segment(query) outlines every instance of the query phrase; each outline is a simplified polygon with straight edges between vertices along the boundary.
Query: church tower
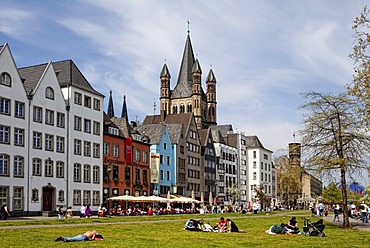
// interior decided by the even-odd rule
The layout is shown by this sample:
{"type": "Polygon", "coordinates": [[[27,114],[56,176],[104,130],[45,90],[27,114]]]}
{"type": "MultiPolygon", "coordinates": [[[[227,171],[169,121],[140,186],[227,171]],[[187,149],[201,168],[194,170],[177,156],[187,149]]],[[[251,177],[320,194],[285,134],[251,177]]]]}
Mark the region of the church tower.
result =
{"type": "Polygon", "coordinates": [[[216,79],[215,77],[212,69],[211,68],[206,79],[206,83],[207,91],[206,96],[207,94],[207,114],[206,118],[208,125],[213,126],[213,125],[217,125],[217,116],[216,109],[217,111],[216,91],[216,79]]]}
{"type": "Polygon", "coordinates": [[[188,105],[188,107],[187,111],[189,112],[193,112],[194,114],[195,120],[197,124],[197,128],[200,129],[202,128],[203,120],[202,111],[202,107],[201,102],[202,104],[201,78],[202,72],[198,59],[196,59],[192,69],[192,105],[188,105]]]}
{"type": "Polygon", "coordinates": [[[172,91],[170,88],[170,74],[166,64],[165,63],[160,74],[161,85],[160,86],[160,115],[165,119],[167,115],[173,115],[185,113],[193,113],[197,124],[197,128],[201,129],[217,124],[216,84],[216,80],[212,70],[211,69],[206,80],[207,82],[207,95],[202,87],[202,70],[199,61],[195,58],[189,32],[188,33],[176,85],[172,91]]]}
{"type": "Polygon", "coordinates": [[[167,115],[170,111],[170,79],[171,77],[168,69],[166,64],[164,64],[160,76],[161,83],[160,92],[161,93],[160,100],[160,106],[161,114],[167,115]]]}

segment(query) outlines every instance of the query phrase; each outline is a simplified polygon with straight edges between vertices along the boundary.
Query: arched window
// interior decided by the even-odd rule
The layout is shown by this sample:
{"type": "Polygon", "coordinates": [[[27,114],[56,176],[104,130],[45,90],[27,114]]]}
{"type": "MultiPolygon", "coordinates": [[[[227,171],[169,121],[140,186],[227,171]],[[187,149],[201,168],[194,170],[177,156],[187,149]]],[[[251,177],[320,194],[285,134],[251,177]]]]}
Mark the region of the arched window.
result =
{"type": "Polygon", "coordinates": [[[54,91],[51,87],[47,87],[45,91],[45,96],[46,98],[54,100],[54,91]]]}
{"type": "Polygon", "coordinates": [[[11,78],[9,74],[5,72],[3,72],[2,74],[1,72],[0,83],[2,85],[3,85],[11,87],[11,78]]]}
{"type": "Polygon", "coordinates": [[[173,106],[173,114],[177,114],[178,110],[177,106],[175,106],[177,105],[173,106]]]}
{"type": "Polygon", "coordinates": [[[187,106],[187,112],[192,112],[192,106],[193,105],[189,104],[187,106]]]}
{"type": "Polygon", "coordinates": [[[186,106],[182,105],[180,107],[180,113],[185,113],[185,107],[186,106]]]}

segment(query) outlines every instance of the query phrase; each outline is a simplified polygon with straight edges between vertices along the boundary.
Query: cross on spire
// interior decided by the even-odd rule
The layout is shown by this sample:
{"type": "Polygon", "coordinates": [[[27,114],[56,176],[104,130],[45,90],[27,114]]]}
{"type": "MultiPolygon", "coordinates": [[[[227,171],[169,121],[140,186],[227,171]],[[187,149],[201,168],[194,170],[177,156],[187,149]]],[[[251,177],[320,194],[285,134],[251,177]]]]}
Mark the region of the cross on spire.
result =
{"type": "Polygon", "coordinates": [[[187,23],[188,25],[188,29],[187,33],[190,34],[190,23],[188,19],[187,23]]]}

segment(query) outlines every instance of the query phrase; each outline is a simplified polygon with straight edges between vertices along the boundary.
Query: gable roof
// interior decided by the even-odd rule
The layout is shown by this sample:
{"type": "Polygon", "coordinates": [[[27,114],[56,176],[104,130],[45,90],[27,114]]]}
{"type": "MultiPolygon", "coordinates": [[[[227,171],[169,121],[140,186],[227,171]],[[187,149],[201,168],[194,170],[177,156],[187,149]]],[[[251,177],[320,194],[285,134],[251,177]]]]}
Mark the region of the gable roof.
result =
{"type": "MultiPolygon", "coordinates": [[[[226,125],[221,125],[213,126],[209,127],[213,130],[217,130],[219,131],[221,135],[224,140],[226,139],[228,133],[233,132],[233,129],[231,124],[224,124],[226,125]]],[[[214,139],[215,137],[214,135],[217,133],[213,133],[214,134],[213,137],[214,139]]]]}
{"type": "Polygon", "coordinates": [[[147,125],[141,125],[135,128],[136,130],[140,132],[142,137],[143,137],[147,136],[150,140],[149,141],[150,144],[159,144],[161,140],[161,138],[166,127],[166,125],[164,124],[149,124],[147,125]]]}
{"type": "Polygon", "coordinates": [[[166,124],[170,137],[171,143],[174,144],[179,144],[181,136],[181,134],[183,130],[182,124],[178,123],[174,123],[172,124],[166,124]]]}
{"type": "Polygon", "coordinates": [[[206,146],[207,145],[207,141],[208,133],[210,129],[206,128],[207,129],[199,129],[198,131],[200,142],[202,146],[206,146]]]}
{"type": "Polygon", "coordinates": [[[245,140],[246,144],[245,142],[246,147],[251,148],[262,148],[267,150],[262,144],[260,140],[259,140],[257,136],[244,136],[245,140]]]}
{"type": "Polygon", "coordinates": [[[111,120],[120,130],[121,134],[126,138],[132,137],[131,132],[132,134],[133,129],[131,125],[127,122],[126,118],[118,118],[115,117],[111,118],[111,120]]]}
{"type": "MultiPolygon", "coordinates": [[[[72,60],[64,60],[66,61],[52,62],[52,64],[55,72],[57,76],[58,81],[61,87],[62,88],[67,86],[72,85],[76,87],[87,91],[91,93],[99,95],[104,97],[100,92],[95,91],[77,67],[72,60]]],[[[28,95],[35,88],[41,77],[48,63],[36,65],[20,68],[18,68],[19,73],[25,84],[25,89],[28,95]]]]}
{"type": "Polygon", "coordinates": [[[46,64],[43,64],[32,66],[21,68],[18,69],[19,74],[23,81],[23,84],[27,95],[31,94],[36,87],[40,80],[48,64],[49,63],[44,63],[46,64]]]}
{"type": "Polygon", "coordinates": [[[95,90],[86,79],[85,77],[78,68],[73,61],[69,59],[70,60],[66,60],[57,62],[53,62],[53,66],[57,75],[58,80],[62,88],[68,86],[68,85],[72,85],[76,87],[87,91],[91,93],[99,95],[104,97],[105,96],[95,90]]]}

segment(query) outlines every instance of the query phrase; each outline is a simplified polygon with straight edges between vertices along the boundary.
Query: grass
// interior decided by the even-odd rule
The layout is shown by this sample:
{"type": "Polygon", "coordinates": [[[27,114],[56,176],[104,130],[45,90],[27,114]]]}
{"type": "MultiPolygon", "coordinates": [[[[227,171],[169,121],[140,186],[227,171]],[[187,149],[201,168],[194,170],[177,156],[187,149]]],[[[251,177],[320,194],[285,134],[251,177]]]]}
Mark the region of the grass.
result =
{"type": "Polygon", "coordinates": [[[327,223],[324,231],[327,236],[323,238],[317,237],[307,237],[303,235],[269,235],[264,232],[272,225],[288,221],[293,214],[300,222],[302,230],[303,221],[300,217],[306,217],[313,221],[319,220],[310,217],[308,212],[279,212],[279,214],[223,214],[224,217],[229,217],[234,220],[240,229],[246,230],[246,233],[208,233],[183,231],[184,222],[189,218],[203,218],[213,226],[221,215],[175,215],[165,216],[119,217],[100,219],[96,218],[88,219],[56,220],[52,219],[44,221],[14,221],[0,222],[0,227],[10,227],[6,229],[0,229],[0,241],[1,247],[52,247],[131,247],[170,248],[196,247],[282,247],[349,247],[362,247],[370,242],[369,232],[352,229],[347,230],[331,224],[327,223]],[[58,236],[73,236],[84,232],[88,230],[96,230],[104,236],[104,241],[80,242],[72,243],[54,242],[54,238],[58,236]],[[29,228],[13,228],[18,225],[22,225],[29,228]]]}

